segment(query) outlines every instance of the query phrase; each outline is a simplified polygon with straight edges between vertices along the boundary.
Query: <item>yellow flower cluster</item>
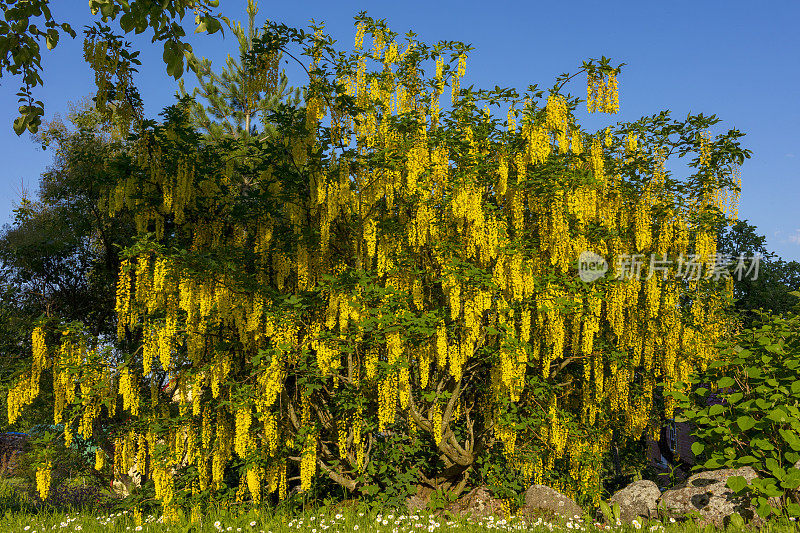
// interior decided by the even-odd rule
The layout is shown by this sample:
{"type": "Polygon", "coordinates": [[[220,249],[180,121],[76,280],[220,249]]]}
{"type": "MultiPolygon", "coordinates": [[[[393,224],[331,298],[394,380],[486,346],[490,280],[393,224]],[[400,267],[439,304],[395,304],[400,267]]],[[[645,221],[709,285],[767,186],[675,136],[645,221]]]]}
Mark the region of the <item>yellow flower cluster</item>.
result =
{"type": "Polygon", "coordinates": [[[166,522],[175,522],[178,518],[178,507],[174,501],[175,497],[174,477],[168,466],[160,463],[156,463],[153,468],[152,478],[155,486],[155,496],[162,502],[162,514],[166,522]]]}
{"type": "Polygon", "coordinates": [[[563,154],[569,150],[569,127],[570,118],[566,100],[564,96],[556,93],[551,93],[547,100],[545,125],[550,132],[554,132],[559,151],[563,154]]]}
{"type": "Polygon", "coordinates": [[[502,443],[504,448],[504,452],[507,458],[513,459],[516,446],[517,434],[512,427],[509,427],[504,425],[496,424],[494,430],[495,435],[502,443]]]}
{"type": "Polygon", "coordinates": [[[429,415],[432,424],[433,432],[432,431],[434,441],[438,447],[441,444],[443,436],[442,418],[443,414],[441,406],[438,401],[434,401],[430,410],[429,415]]]}
{"type": "Polygon", "coordinates": [[[615,114],[619,112],[618,83],[616,77],[616,73],[610,72],[605,76],[594,73],[587,73],[587,109],[589,113],[600,111],[607,113],[615,114]]]}
{"type": "Polygon", "coordinates": [[[317,464],[317,437],[313,434],[308,434],[302,449],[300,468],[301,484],[301,491],[308,491],[311,487],[312,480],[316,472],[317,464]]]}
{"type": "Polygon", "coordinates": [[[39,497],[43,500],[48,499],[52,481],[52,463],[49,461],[44,464],[37,467],[35,475],[36,481],[36,486],[39,497]]]}
{"type": "Polygon", "coordinates": [[[384,378],[380,382],[378,405],[378,411],[379,431],[385,431],[388,426],[394,423],[396,415],[396,408],[398,400],[399,390],[398,376],[394,373],[391,373],[384,378]]]}
{"type": "Polygon", "coordinates": [[[125,367],[120,371],[119,380],[119,390],[123,400],[123,409],[128,411],[134,416],[138,416],[139,412],[139,382],[135,375],[131,372],[129,368],[125,367]]]}
{"type": "Polygon", "coordinates": [[[236,413],[235,433],[234,442],[234,449],[237,455],[241,458],[246,458],[251,445],[250,434],[250,429],[252,422],[252,413],[249,407],[240,407],[236,413]]]}

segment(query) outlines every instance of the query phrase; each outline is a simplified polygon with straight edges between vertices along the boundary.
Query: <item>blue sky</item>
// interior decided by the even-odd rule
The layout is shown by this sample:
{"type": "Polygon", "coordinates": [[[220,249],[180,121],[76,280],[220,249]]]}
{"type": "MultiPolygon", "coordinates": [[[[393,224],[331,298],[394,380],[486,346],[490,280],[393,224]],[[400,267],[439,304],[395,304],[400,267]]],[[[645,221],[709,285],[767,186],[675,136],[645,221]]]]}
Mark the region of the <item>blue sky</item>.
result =
{"type": "MultiPolygon", "coordinates": [[[[742,143],[754,153],[741,170],[743,185],[740,214],[767,236],[769,248],[786,259],[800,260],[800,43],[796,24],[800,17],[800,2],[775,1],[764,4],[738,1],[605,2],[459,1],[398,2],[314,1],[268,2],[261,0],[259,22],[267,18],[294,26],[306,26],[309,20],[325,21],[328,32],[345,47],[353,47],[353,16],[362,9],[375,18],[386,18],[391,28],[401,34],[413,29],[422,41],[461,40],[476,47],[468,60],[465,84],[524,88],[533,83],[547,87],[559,73],[578,70],[583,59],[604,55],[627,64],[620,78],[621,113],[615,117],[595,117],[583,122],[589,128],[601,127],[604,121],[627,121],[668,108],[677,119],[693,113],[715,114],[722,119],[719,128],[734,127],[747,134],[742,143]]],[[[17,109],[17,80],[4,76],[0,85],[4,113],[0,122],[0,147],[3,164],[0,173],[0,224],[11,221],[13,203],[19,199],[20,186],[34,192],[41,172],[51,164],[51,152],[43,151],[26,135],[18,139],[10,127],[17,109]]],[[[44,51],[44,85],[36,94],[46,105],[46,119],[67,112],[69,104],[93,93],[93,74],[82,58],[82,37],[63,40],[53,52],[44,51]]],[[[130,38],[142,51],[143,64],[135,80],[144,99],[147,115],[151,118],[172,102],[177,83],[166,75],[159,45],[150,44],[148,39],[130,38]]],[[[237,54],[236,41],[230,36],[198,34],[190,39],[197,53],[220,65],[228,53],[237,54]]],[[[53,2],[55,17],[71,22],[76,29],[92,21],[86,1],[53,2]]],[[[222,12],[233,19],[245,20],[246,0],[220,0],[222,12]]],[[[573,94],[586,94],[582,79],[572,87],[573,94]]],[[[294,76],[289,82],[299,86],[304,81],[294,76]]]]}

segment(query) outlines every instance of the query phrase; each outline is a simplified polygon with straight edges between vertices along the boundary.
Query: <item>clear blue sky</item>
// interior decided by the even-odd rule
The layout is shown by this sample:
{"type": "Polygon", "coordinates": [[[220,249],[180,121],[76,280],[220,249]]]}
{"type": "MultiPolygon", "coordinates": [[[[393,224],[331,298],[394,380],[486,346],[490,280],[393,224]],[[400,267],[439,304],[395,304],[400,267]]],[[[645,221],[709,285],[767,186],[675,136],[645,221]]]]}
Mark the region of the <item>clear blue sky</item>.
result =
{"type": "MultiPolygon", "coordinates": [[[[717,114],[723,128],[735,127],[747,134],[742,143],[754,153],[742,168],[743,185],[740,214],[767,236],[769,248],[786,259],[800,260],[800,30],[800,3],[793,1],[752,2],[728,1],[613,2],[453,1],[354,2],[345,0],[272,2],[261,0],[259,22],[267,18],[294,26],[306,26],[310,18],[325,22],[329,33],[347,47],[353,46],[353,16],[363,9],[376,18],[386,18],[391,28],[401,34],[413,29],[422,41],[461,40],[476,47],[467,64],[466,84],[487,87],[496,85],[523,88],[533,83],[548,87],[558,73],[578,70],[583,59],[604,55],[628,64],[620,79],[621,114],[611,120],[632,120],[668,108],[677,119],[691,113],[717,114]]],[[[51,152],[44,152],[26,136],[17,138],[10,127],[18,106],[15,79],[3,77],[0,89],[4,112],[0,124],[0,147],[3,163],[0,178],[0,224],[10,221],[21,184],[34,192],[41,172],[51,163],[51,152]]],[[[65,38],[54,52],[44,51],[44,86],[36,93],[46,104],[46,119],[66,112],[69,103],[92,93],[94,76],[82,59],[82,36],[72,41],[65,38]]],[[[135,80],[145,101],[147,116],[152,117],[172,101],[177,84],[166,75],[159,45],[150,44],[148,39],[130,38],[142,51],[143,66],[135,80]]],[[[236,42],[229,36],[199,34],[191,39],[196,52],[220,64],[228,53],[236,54],[236,42]]],[[[53,2],[55,15],[72,23],[76,30],[91,21],[86,1],[53,2]]],[[[245,20],[245,0],[222,0],[220,8],[231,19],[245,20]]],[[[584,80],[577,81],[571,92],[585,95],[584,80]]],[[[301,85],[304,80],[294,77],[289,83],[301,85]]],[[[594,117],[586,126],[599,126],[594,117]]]]}

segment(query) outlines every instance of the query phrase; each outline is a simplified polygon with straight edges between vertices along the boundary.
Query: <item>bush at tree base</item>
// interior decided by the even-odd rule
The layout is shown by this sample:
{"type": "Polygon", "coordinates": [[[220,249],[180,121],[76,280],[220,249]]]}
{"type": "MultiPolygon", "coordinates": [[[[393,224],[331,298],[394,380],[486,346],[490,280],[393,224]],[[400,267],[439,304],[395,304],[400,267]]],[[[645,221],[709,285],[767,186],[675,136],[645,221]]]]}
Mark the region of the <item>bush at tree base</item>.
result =
{"type": "MultiPolygon", "coordinates": [[[[690,280],[678,276],[676,258],[692,256],[697,267],[713,268],[717,230],[735,215],[736,167],[750,154],[739,146],[736,129],[713,137],[706,132],[718,119],[697,114],[676,122],[666,112],[590,133],[581,130],[574,115],[581,100],[562,92],[573,76],[561,75],[550,90],[463,89],[468,46],[453,41],[429,46],[410,37],[402,44],[383,22],[359,15],[355,51],[339,52],[319,26],[311,34],[272,23],[254,43],[249,57],[254,91],[274,90],[273,55],[297,45],[310,60],[304,108],[281,106],[270,116],[276,135],[212,140],[192,131],[185,99],[165,111],[163,124],[143,120],[119,147],[123,179],[109,178],[101,209],[134,214],[138,242],[125,250],[117,286],[118,341],[89,337],[79,324],[45,320],[33,332],[33,363],[8,393],[9,419],[14,422],[38,393],[42,373],[53,375],[54,423],[64,423],[67,443],[76,433],[98,442],[96,468],[125,472],[134,464],[150,480],[168,518],[190,507],[196,513],[217,494],[234,490],[237,499],[285,498],[294,485],[307,492],[316,476],[325,476],[348,491],[370,496],[386,487],[386,473],[411,470],[419,482],[451,494],[468,485],[488,481],[509,493],[532,482],[544,482],[567,494],[595,503],[601,492],[600,465],[616,434],[623,443],[658,425],[652,394],[659,382],[668,391],[715,357],[714,344],[727,332],[726,304],[731,285],[715,277],[690,280]],[[673,260],[660,276],[606,276],[589,284],[578,277],[575,262],[582,251],[594,251],[614,265],[636,255],[673,260]],[[686,158],[687,175],[676,179],[667,167],[675,156],[686,158]],[[382,443],[397,438],[407,444],[387,449],[382,443]],[[450,103],[440,101],[449,85],[450,103]]],[[[617,113],[617,68],[604,59],[584,63],[588,110],[617,113]]],[[[51,462],[43,458],[40,467],[41,490],[46,493],[51,462]]],[[[93,54],[93,66],[107,69],[109,64],[93,54]]]]}
{"type": "Polygon", "coordinates": [[[698,441],[692,445],[692,452],[704,459],[698,465],[705,469],[732,468],[750,466],[759,474],[759,478],[748,482],[743,476],[736,476],[726,482],[731,489],[751,499],[760,517],[787,512],[792,516],[800,516],[800,390],[800,312],[794,311],[780,315],[762,314],[754,326],[741,332],[720,351],[720,359],[686,381],[686,389],[672,394],[680,402],[682,419],[697,425],[696,434],[698,441]]]}

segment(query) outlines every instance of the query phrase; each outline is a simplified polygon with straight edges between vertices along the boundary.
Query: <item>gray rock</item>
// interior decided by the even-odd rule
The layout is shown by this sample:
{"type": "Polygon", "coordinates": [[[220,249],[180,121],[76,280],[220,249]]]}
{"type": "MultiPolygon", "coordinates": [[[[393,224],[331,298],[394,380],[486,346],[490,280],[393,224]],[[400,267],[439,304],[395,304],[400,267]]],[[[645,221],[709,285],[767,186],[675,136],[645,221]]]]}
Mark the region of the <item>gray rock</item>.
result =
{"type": "Polygon", "coordinates": [[[711,524],[719,528],[725,527],[727,518],[735,512],[747,520],[752,519],[754,515],[753,509],[748,502],[734,494],[726,485],[728,478],[734,476],[742,476],[749,482],[759,476],[751,467],[747,466],[736,469],[723,469],[699,473],[690,476],[685,483],[663,493],[659,502],[659,508],[663,510],[668,517],[683,517],[689,514],[698,514],[702,523],[711,524]]]}
{"type": "Polygon", "coordinates": [[[470,516],[476,518],[495,516],[505,518],[505,512],[501,500],[496,498],[484,487],[478,487],[468,493],[449,505],[446,509],[455,515],[462,516],[470,516]]]}
{"type": "Polygon", "coordinates": [[[648,519],[652,519],[657,518],[657,505],[658,501],[661,496],[661,492],[658,487],[653,481],[647,480],[639,480],[616,492],[609,500],[609,504],[618,503],[620,510],[620,519],[624,522],[630,522],[636,518],[641,517],[648,519]]]}
{"type": "Polygon", "coordinates": [[[411,496],[406,499],[406,506],[409,512],[414,513],[420,510],[427,508],[429,504],[433,490],[425,485],[418,485],[416,494],[411,496]]]}
{"type": "Polygon", "coordinates": [[[133,490],[141,487],[142,476],[141,475],[137,468],[136,462],[134,460],[134,465],[130,467],[127,474],[116,475],[114,480],[112,482],[112,491],[117,495],[123,497],[129,496],[133,490]]]}
{"type": "Polygon", "coordinates": [[[549,487],[542,485],[533,485],[526,490],[524,495],[525,505],[520,509],[518,514],[527,518],[533,516],[551,513],[557,515],[570,519],[577,518],[582,518],[584,515],[584,510],[568,497],[549,487]]]}

